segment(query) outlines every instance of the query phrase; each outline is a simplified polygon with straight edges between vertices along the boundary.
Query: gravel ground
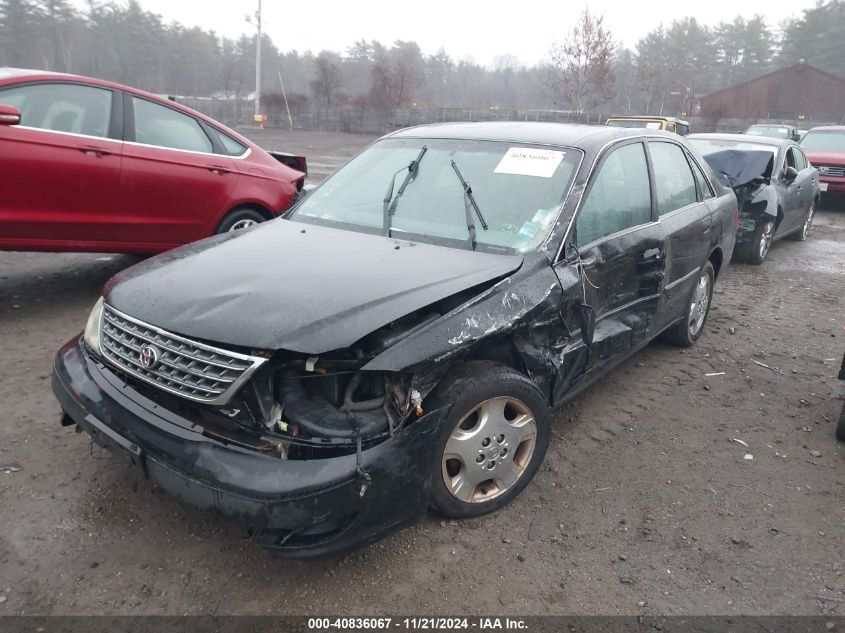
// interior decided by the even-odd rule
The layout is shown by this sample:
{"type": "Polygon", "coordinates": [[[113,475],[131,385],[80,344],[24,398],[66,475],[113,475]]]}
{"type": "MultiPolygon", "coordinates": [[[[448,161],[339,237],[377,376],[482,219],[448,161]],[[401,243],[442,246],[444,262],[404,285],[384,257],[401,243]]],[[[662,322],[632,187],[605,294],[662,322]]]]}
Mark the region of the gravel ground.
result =
{"type": "MultiPolygon", "coordinates": [[[[763,267],[732,264],[717,283],[713,309],[702,339],[689,351],[653,343],[559,412],[545,467],[517,501],[493,516],[458,523],[434,517],[381,542],[337,560],[305,563],[269,559],[238,527],[183,505],[152,487],[123,463],[58,423],[59,412],[50,390],[51,359],[59,346],[79,331],[105,280],[138,258],[79,254],[0,253],[0,406],[0,466],[14,466],[0,473],[0,614],[364,614],[373,613],[652,614],[845,614],[845,533],[845,452],[832,436],[843,389],[835,377],[845,344],[845,212],[840,208],[821,209],[809,242],[777,242],[763,267]]],[[[263,132],[255,136],[264,146],[307,153],[316,181],[370,139],[333,134],[263,132]]]]}

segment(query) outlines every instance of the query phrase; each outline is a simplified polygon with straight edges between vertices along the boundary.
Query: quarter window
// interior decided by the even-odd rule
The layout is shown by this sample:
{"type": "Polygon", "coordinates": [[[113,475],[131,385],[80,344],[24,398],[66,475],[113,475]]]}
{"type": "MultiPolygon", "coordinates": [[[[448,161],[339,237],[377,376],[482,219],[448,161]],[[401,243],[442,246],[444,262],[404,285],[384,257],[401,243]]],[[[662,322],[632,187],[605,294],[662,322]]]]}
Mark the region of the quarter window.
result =
{"type": "Polygon", "coordinates": [[[234,139],[223,133],[218,131],[218,136],[226,152],[232,156],[240,156],[248,149],[242,144],[234,139]]]}
{"type": "Polygon", "coordinates": [[[577,244],[581,246],[622,230],[650,222],[651,218],[651,196],[647,164],[642,143],[632,143],[615,150],[604,160],[584,201],[576,222],[577,244]]]}
{"type": "Polygon", "coordinates": [[[40,83],[11,88],[0,92],[0,102],[16,108],[21,114],[21,125],[41,129],[100,137],[108,137],[113,91],[94,87],[65,83],[56,83],[48,84],[40,83]]]}
{"type": "Polygon", "coordinates": [[[142,99],[133,97],[134,120],[135,126],[135,142],[174,149],[212,153],[212,143],[199,124],[195,119],[170,108],[142,99]]]}
{"type": "Polygon", "coordinates": [[[664,142],[650,142],[649,147],[653,165],[658,207],[661,216],[698,201],[694,177],[682,148],[672,143],[664,142]]]}

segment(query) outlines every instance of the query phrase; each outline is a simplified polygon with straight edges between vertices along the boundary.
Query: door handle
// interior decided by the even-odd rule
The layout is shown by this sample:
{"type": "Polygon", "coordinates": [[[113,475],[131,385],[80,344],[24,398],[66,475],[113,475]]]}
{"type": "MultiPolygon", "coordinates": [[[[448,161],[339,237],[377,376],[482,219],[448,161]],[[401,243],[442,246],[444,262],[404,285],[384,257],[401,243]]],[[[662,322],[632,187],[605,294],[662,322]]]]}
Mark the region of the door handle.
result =
{"type": "Polygon", "coordinates": [[[227,168],[220,166],[216,166],[212,165],[207,167],[208,170],[219,175],[224,175],[232,171],[227,168]]]}
{"type": "Polygon", "coordinates": [[[108,150],[99,147],[89,146],[82,146],[78,149],[87,155],[99,157],[108,156],[112,154],[112,152],[108,150]]]}
{"type": "Polygon", "coordinates": [[[640,261],[645,264],[656,263],[662,260],[663,256],[663,252],[657,248],[653,248],[647,250],[643,252],[640,258],[640,261]]]}

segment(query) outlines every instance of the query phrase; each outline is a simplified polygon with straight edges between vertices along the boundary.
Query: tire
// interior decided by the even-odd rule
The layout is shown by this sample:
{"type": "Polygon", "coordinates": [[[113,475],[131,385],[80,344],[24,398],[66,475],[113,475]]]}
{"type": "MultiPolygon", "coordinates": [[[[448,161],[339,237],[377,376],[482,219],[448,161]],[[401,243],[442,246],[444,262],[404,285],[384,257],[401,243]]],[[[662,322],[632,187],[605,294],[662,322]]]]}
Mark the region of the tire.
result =
{"type": "Polygon", "coordinates": [[[845,403],[843,403],[842,409],[836,429],[836,438],[840,441],[845,442],[845,403]]]}
{"type": "Polygon", "coordinates": [[[737,247],[737,258],[741,261],[751,264],[758,265],[762,264],[766,259],[773,240],[775,229],[775,219],[771,219],[759,224],[755,230],[753,238],[750,243],[744,244],[737,247]]]}
{"type": "Polygon", "coordinates": [[[810,206],[801,229],[788,236],[787,239],[798,241],[805,241],[809,236],[811,230],[815,212],[815,201],[810,206]]]}
{"type": "Polygon", "coordinates": [[[240,208],[232,211],[225,216],[216,230],[216,234],[220,234],[232,231],[240,230],[244,228],[248,228],[266,220],[265,216],[255,209],[251,208],[240,208]]]}
{"type": "Polygon", "coordinates": [[[433,464],[430,504],[435,511],[449,518],[466,518],[480,516],[498,510],[517,496],[533,478],[542,463],[549,443],[551,419],[551,410],[543,394],[526,376],[506,366],[486,361],[473,361],[465,364],[444,379],[431,399],[434,406],[452,405],[443,430],[433,464]]]}
{"type": "Polygon", "coordinates": [[[668,329],[663,333],[662,338],[671,344],[681,347],[690,347],[697,341],[703,331],[711,303],[715,278],[714,268],[709,260],[701,270],[698,282],[693,289],[685,310],[683,319],[668,329]]]}

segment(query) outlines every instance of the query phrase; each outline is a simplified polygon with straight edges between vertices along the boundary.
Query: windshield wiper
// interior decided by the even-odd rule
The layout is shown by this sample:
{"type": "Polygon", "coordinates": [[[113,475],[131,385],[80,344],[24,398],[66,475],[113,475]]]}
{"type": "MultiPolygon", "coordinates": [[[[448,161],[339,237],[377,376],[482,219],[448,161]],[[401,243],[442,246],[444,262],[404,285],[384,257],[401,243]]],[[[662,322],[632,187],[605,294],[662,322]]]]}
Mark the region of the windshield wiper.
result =
{"type": "Polygon", "coordinates": [[[394,213],[400,197],[401,197],[410,181],[416,176],[419,164],[427,150],[427,146],[423,146],[416,158],[406,166],[398,170],[393,175],[389,186],[383,201],[383,234],[390,238],[391,224],[390,218],[394,213]],[[395,200],[393,197],[396,176],[406,169],[408,173],[399,188],[395,200]]]}
{"type": "Polygon", "coordinates": [[[461,183],[464,193],[464,200],[467,228],[469,233],[468,244],[472,250],[475,250],[476,242],[476,231],[470,210],[470,205],[475,212],[484,230],[488,230],[488,226],[481,212],[473,195],[471,186],[464,178],[454,160],[451,160],[451,165],[461,183]]]}

